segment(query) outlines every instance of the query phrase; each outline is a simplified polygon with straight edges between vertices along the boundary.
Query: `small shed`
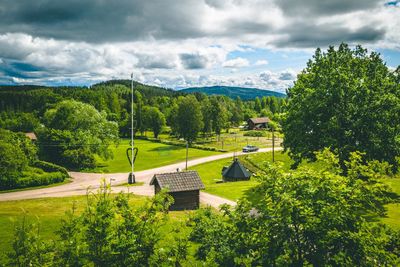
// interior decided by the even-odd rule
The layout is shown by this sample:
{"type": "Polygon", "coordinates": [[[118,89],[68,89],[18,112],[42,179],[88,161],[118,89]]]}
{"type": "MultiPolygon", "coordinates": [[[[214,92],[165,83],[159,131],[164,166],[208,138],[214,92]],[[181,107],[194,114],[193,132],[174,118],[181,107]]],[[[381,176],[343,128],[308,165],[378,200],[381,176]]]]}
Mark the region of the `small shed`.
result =
{"type": "Polygon", "coordinates": [[[226,181],[234,181],[249,180],[251,176],[251,174],[241,163],[238,159],[239,158],[235,158],[232,164],[228,167],[224,167],[222,171],[223,180],[226,181]]]}
{"type": "Polygon", "coordinates": [[[183,172],[175,172],[171,173],[155,174],[151,180],[150,185],[155,185],[155,194],[159,193],[163,189],[167,189],[169,194],[173,197],[174,203],[170,206],[170,210],[190,210],[199,208],[200,200],[200,190],[205,188],[205,187],[196,171],[185,171],[183,172]]]}
{"type": "Polygon", "coordinates": [[[251,130],[260,129],[264,129],[268,128],[268,124],[270,123],[270,119],[267,117],[262,117],[258,118],[252,118],[248,119],[247,124],[248,122],[248,129],[251,130]]]}

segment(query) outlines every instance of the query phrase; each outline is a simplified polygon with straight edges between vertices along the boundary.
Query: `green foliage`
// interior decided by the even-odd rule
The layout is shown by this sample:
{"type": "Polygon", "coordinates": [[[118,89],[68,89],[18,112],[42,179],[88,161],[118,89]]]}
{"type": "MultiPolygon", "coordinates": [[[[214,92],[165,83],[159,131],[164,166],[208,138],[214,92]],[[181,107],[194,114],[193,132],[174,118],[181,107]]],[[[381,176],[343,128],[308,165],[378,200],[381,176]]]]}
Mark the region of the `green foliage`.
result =
{"type": "Polygon", "coordinates": [[[58,231],[59,240],[52,242],[43,242],[38,233],[34,232],[31,227],[18,227],[12,253],[9,254],[9,260],[22,266],[34,265],[77,266],[145,266],[154,265],[167,257],[169,261],[163,262],[163,266],[180,266],[180,263],[186,259],[188,246],[188,239],[179,235],[180,231],[175,229],[173,234],[175,241],[165,248],[159,245],[162,235],[160,228],[165,222],[168,209],[172,202],[172,197],[164,192],[160,193],[140,207],[132,208],[129,204],[129,195],[120,194],[115,197],[110,195],[111,190],[109,185],[103,184],[95,195],[88,195],[87,207],[81,215],[77,215],[75,206],[65,216],[58,231]]]}
{"type": "Polygon", "coordinates": [[[21,149],[11,144],[1,141],[0,144],[0,189],[7,189],[15,187],[15,183],[18,177],[21,173],[28,165],[28,161],[26,157],[23,153],[21,149]]]}
{"type": "Polygon", "coordinates": [[[286,173],[277,166],[266,166],[265,172],[260,175],[260,184],[255,187],[254,192],[257,198],[240,200],[234,210],[227,207],[222,208],[223,216],[208,210],[199,212],[192,220],[194,228],[190,239],[199,243],[198,256],[201,260],[212,259],[220,266],[302,266],[306,265],[321,266],[336,266],[341,265],[358,266],[395,265],[399,263],[399,233],[381,224],[368,222],[366,218],[386,212],[383,205],[393,200],[388,188],[379,181],[384,176],[381,171],[387,168],[384,166],[364,172],[364,166],[358,159],[360,154],[353,154],[348,166],[350,175],[343,176],[339,167],[339,159],[326,150],[321,154],[316,155],[325,167],[317,170],[303,167],[286,173]],[[358,176],[361,171],[364,177],[358,176]]]}
{"type": "Polygon", "coordinates": [[[67,171],[62,167],[49,163],[37,160],[37,148],[23,133],[15,133],[5,130],[0,129],[0,190],[19,188],[23,188],[35,186],[52,184],[64,181],[69,176],[67,171]]]}
{"type": "Polygon", "coordinates": [[[15,179],[12,186],[4,189],[20,188],[24,188],[44,185],[48,185],[63,182],[70,174],[57,171],[47,172],[43,171],[42,169],[29,167],[26,171],[24,171],[19,175],[17,179],[15,179]]]}
{"type": "Polygon", "coordinates": [[[287,113],[283,122],[284,146],[297,164],[304,158],[315,160],[314,152],[329,147],[338,153],[342,168],[345,169],[345,162],[353,151],[365,152],[367,159],[385,161],[397,168],[398,164],[394,158],[400,154],[400,87],[398,73],[390,71],[377,53],[369,53],[359,45],[353,50],[345,44],[341,44],[336,51],[333,46],[323,53],[318,48],[314,55],[298,78],[293,87],[289,89],[288,96],[287,113]]]}
{"type": "Polygon", "coordinates": [[[6,112],[2,111],[4,112],[0,112],[0,128],[6,129],[17,132],[31,132],[38,127],[40,123],[38,119],[34,114],[30,113],[25,113],[21,112],[17,113],[11,112],[6,112]]]}
{"type": "Polygon", "coordinates": [[[46,127],[42,128],[38,131],[39,144],[42,157],[48,161],[71,168],[76,169],[95,166],[95,154],[104,159],[110,158],[112,155],[108,145],[116,142],[118,137],[118,125],[114,122],[107,121],[105,112],[98,112],[93,106],[72,100],[66,100],[59,103],[53,108],[46,111],[44,118],[46,127]]]}
{"type": "Polygon", "coordinates": [[[196,139],[197,135],[203,127],[203,118],[199,104],[195,97],[191,95],[187,95],[189,96],[178,98],[178,104],[177,121],[178,131],[181,137],[182,137],[190,143],[196,139]]]}
{"type": "Polygon", "coordinates": [[[26,217],[24,215],[22,222],[16,226],[14,239],[13,244],[13,251],[8,254],[9,264],[11,266],[50,266],[52,262],[51,245],[44,242],[40,237],[40,225],[30,223],[26,221],[26,217]]]}
{"type": "Polygon", "coordinates": [[[246,136],[257,137],[266,137],[267,135],[268,134],[264,131],[260,130],[249,130],[251,131],[247,131],[242,135],[246,136]]]}
{"type": "Polygon", "coordinates": [[[58,165],[52,163],[39,160],[37,160],[31,165],[33,166],[41,169],[45,171],[46,172],[58,172],[62,173],[66,175],[68,175],[68,171],[65,168],[58,165]]]}
{"type": "Polygon", "coordinates": [[[151,129],[153,132],[155,138],[157,138],[160,133],[162,129],[166,124],[166,121],[164,116],[157,107],[145,107],[143,111],[144,120],[144,124],[148,127],[145,128],[151,129]]]}

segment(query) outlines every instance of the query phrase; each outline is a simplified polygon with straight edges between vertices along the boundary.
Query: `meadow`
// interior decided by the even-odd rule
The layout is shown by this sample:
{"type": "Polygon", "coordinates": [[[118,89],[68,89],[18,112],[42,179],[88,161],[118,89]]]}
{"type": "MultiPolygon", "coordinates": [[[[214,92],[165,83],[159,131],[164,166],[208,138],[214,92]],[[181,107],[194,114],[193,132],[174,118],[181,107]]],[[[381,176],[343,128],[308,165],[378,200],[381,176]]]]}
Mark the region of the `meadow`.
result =
{"type": "MultiPolygon", "coordinates": [[[[137,138],[134,142],[135,147],[138,147],[139,151],[135,164],[135,171],[139,171],[158,167],[185,161],[186,155],[186,148],[178,146],[170,145],[138,139],[137,138]]],[[[122,139],[119,145],[111,148],[114,155],[112,159],[106,160],[98,159],[99,166],[94,169],[85,170],[85,171],[111,173],[129,172],[131,168],[126,156],[126,149],[130,147],[130,140],[126,139],[122,139]]],[[[189,160],[197,158],[220,154],[220,152],[209,151],[191,148],[189,148],[188,156],[189,160]]]]}

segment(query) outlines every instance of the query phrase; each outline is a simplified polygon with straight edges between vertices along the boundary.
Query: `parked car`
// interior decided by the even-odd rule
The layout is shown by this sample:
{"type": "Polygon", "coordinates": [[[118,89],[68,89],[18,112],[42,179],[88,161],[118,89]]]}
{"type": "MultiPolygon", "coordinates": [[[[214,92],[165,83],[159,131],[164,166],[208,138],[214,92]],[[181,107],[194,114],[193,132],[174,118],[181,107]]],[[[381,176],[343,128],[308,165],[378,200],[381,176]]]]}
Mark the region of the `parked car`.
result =
{"type": "Polygon", "coordinates": [[[242,148],[244,149],[241,151],[246,152],[254,152],[259,150],[259,148],[255,146],[249,145],[246,146],[242,148]]]}

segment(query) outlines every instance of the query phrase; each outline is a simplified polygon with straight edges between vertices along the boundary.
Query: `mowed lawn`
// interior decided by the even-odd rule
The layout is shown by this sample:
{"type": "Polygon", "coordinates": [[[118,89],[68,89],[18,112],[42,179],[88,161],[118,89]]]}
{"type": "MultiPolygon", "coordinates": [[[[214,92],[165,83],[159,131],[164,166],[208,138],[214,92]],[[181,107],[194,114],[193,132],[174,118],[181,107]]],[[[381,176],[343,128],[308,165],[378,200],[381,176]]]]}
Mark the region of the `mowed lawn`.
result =
{"type": "MultiPolygon", "coordinates": [[[[75,203],[76,209],[76,213],[81,213],[85,208],[87,204],[87,196],[73,196],[75,197],[53,198],[48,198],[29,200],[12,201],[0,202],[0,254],[9,252],[12,248],[12,242],[16,224],[20,224],[25,216],[26,221],[40,226],[40,235],[45,240],[51,239],[56,240],[57,236],[55,233],[59,228],[61,224],[61,219],[65,216],[65,212],[72,209],[74,203],[75,203]]],[[[180,226],[186,219],[189,212],[179,211],[181,212],[169,212],[166,224],[162,230],[165,231],[171,231],[175,225],[180,226]]],[[[145,197],[132,195],[130,198],[130,203],[134,208],[144,203],[148,199],[145,197]]],[[[0,256],[0,267],[1,265],[1,254],[0,256]]]]}
{"type": "MultiPolygon", "coordinates": [[[[242,181],[221,183],[222,177],[222,168],[231,164],[233,159],[229,158],[220,160],[202,164],[189,168],[198,172],[206,188],[204,191],[213,194],[235,201],[242,197],[251,188],[258,184],[258,183],[253,175],[249,181],[242,181]]],[[[272,162],[272,152],[265,152],[267,153],[262,153],[240,156],[239,158],[242,162],[247,160],[255,163],[259,168],[266,162],[272,162]]],[[[283,164],[285,169],[289,169],[291,162],[290,158],[287,155],[280,152],[275,152],[275,161],[283,164]]]]}
{"type": "MultiPolygon", "coordinates": [[[[136,148],[137,146],[139,150],[135,165],[135,170],[137,171],[149,169],[184,161],[186,157],[186,148],[184,147],[169,145],[139,139],[134,142],[136,148]]],[[[100,166],[93,170],[85,170],[90,171],[109,173],[129,172],[131,167],[126,156],[126,151],[129,146],[129,140],[123,139],[118,146],[112,148],[114,155],[113,159],[105,160],[98,160],[100,166]]],[[[188,158],[191,159],[209,156],[219,154],[222,152],[209,151],[189,148],[188,158]]]]}

